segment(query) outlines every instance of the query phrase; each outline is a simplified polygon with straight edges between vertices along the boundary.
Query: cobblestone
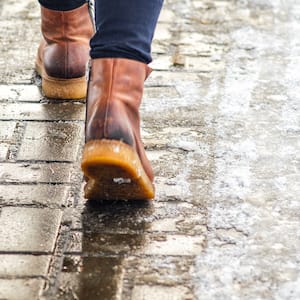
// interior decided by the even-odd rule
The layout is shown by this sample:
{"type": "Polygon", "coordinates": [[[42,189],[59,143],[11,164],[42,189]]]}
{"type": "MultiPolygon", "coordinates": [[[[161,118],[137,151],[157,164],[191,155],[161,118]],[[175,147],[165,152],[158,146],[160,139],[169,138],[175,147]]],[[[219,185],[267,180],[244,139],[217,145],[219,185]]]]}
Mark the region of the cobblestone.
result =
{"type": "Polygon", "coordinates": [[[34,72],[34,62],[39,38],[39,6],[36,0],[24,1],[9,0],[0,3],[0,41],[2,46],[0,65],[0,299],[45,300],[113,300],[170,299],[174,300],[211,299],[300,299],[299,228],[299,120],[299,70],[300,44],[299,5],[296,1],[232,1],[165,0],[153,44],[153,72],[145,84],[145,91],[141,109],[143,139],[155,173],[156,197],[153,202],[114,202],[108,203],[86,202],[82,194],[83,180],[79,165],[83,134],[85,101],[60,101],[46,99],[41,93],[40,80],[34,72]]]}

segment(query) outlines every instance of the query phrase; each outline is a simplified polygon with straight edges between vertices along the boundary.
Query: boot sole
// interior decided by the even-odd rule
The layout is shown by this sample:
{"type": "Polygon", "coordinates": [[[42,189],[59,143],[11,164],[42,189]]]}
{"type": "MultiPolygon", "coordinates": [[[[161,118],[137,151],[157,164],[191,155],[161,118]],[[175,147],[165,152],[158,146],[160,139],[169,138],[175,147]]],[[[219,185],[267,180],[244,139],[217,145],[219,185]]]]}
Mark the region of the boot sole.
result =
{"type": "Polygon", "coordinates": [[[62,78],[58,78],[52,77],[47,75],[44,69],[42,62],[38,58],[36,61],[35,68],[37,72],[42,78],[42,90],[44,94],[47,98],[60,99],[82,99],[86,97],[87,87],[87,82],[85,76],[77,78],[66,79],[62,78]]]}
{"type": "Polygon", "coordinates": [[[146,174],[139,158],[135,150],[130,146],[120,141],[108,140],[97,140],[89,141],[84,147],[81,167],[86,178],[87,182],[84,188],[84,195],[86,199],[105,200],[149,200],[154,198],[154,186],[146,174]]]}

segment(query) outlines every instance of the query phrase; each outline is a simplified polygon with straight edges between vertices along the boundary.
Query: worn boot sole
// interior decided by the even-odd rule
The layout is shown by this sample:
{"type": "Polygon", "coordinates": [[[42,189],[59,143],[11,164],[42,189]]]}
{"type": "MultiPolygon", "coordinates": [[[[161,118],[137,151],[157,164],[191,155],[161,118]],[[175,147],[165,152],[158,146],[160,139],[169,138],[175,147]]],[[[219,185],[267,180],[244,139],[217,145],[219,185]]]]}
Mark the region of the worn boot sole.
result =
{"type": "Polygon", "coordinates": [[[130,146],[120,141],[110,140],[94,140],[88,142],[84,147],[81,167],[87,180],[84,190],[85,198],[99,200],[149,200],[154,198],[154,186],[146,174],[135,150],[130,146]]]}
{"type": "Polygon", "coordinates": [[[58,99],[81,99],[86,97],[87,87],[87,82],[85,76],[77,78],[66,79],[62,78],[58,78],[52,77],[47,75],[44,69],[42,62],[38,58],[36,61],[36,69],[37,73],[41,76],[42,80],[42,90],[45,96],[49,98],[58,99]]]}

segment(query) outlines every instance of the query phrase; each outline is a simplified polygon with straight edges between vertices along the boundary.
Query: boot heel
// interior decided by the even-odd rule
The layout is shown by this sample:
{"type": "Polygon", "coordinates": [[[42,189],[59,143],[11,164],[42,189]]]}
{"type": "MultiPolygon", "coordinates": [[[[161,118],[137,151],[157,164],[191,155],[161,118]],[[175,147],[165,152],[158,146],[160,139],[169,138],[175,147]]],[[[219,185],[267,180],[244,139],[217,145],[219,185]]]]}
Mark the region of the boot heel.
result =
{"type": "Polygon", "coordinates": [[[93,140],[86,143],[84,147],[81,167],[87,180],[84,190],[85,194],[85,198],[89,199],[108,200],[146,200],[154,198],[154,186],[146,174],[138,156],[132,147],[120,141],[112,140],[93,140]]]}
{"type": "Polygon", "coordinates": [[[67,79],[53,78],[48,76],[42,78],[42,89],[45,96],[49,98],[60,99],[81,99],[86,97],[87,85],[86,78],[85,76],[78,78],[67,79]]]}

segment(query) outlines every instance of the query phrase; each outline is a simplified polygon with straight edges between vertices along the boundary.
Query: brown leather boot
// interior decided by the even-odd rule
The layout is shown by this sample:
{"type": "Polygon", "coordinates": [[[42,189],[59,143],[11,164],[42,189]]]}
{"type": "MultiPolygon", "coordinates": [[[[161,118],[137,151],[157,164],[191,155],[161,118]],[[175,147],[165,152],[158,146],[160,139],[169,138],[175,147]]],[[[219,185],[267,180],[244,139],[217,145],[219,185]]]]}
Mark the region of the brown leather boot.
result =
{"type": "Polygon", "coordinates": [[[85,188],[85,197],[89,199],[124,199],[128,200],[135,199],[152,199],[154,195],[153,174],[151,166],[148,160],[141,140],[140,127],[139,107],[142,99],[144,81],[152,70],[145,64],[134,60],[119,58],[104,58],[92,60],[88,89],[86,119],[86,143],[84,147],[81,167],[87,180],[85,188]]]}
{"type": "Polygon", "coordinates": [[[85,4],[80,7],[69,11],[56,11],[41,7],[41,28],[43,37],[39,47],[36,62],[36,70],[42,78],[42,89],[45,95],[50,98],[65,99],[76,99],[85,98],[87,86],[85,75],[86,69],[86,65],[89,59],[89,42],[94,32],[92,21],[88,9],[88,4],[85,4]]]}

